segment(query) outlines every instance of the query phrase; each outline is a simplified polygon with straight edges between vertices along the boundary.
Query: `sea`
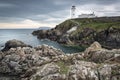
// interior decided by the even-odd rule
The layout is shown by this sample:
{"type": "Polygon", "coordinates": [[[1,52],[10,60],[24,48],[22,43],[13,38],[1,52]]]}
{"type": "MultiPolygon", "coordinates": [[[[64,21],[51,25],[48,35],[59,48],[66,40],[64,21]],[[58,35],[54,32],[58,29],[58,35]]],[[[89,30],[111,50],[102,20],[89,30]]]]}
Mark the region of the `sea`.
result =
{"type": "Polygon", "coordinates": [[[68,53],[74,53],[83,51],[83,48],[79,47],[74,47],[70,46],[72,47],[68,46],[62,45],[54,41],[51,41],[47,39],[43,39],[41,40],[37,39],[37,37],[32,35],[31,33],[35,30],[38,30],[36,29],[0,29],[0,49],[3,49],[5,45],[5,43],[9,40],[16,39],[21,41],[34,47],[45,44],[51,46],[56,47],[54,48],[61,49],[63,52],[68,53]]]}

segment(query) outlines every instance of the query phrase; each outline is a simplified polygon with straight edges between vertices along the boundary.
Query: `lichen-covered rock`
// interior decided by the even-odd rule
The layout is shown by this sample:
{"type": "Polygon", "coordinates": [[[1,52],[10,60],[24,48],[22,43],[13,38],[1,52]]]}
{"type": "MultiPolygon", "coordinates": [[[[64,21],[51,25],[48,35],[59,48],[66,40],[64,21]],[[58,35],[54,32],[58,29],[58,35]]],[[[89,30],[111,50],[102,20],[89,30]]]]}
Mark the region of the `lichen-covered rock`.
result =
{"type": "Polygon", "coordinates": [[[100,79],[105,80],[110,80],[111,76],[111,74],[112,70],[110,65],[105,64],[104,66],[103,64],[103,66],[99,68],[99,73],[100,75],[99,74],[100,79]]]}
{"type": "Polygon", "coordinates": [[[68,80],[99,80],[97,74],[96,70],[95,69],[97,65],[95,63],[82,61],[76,61],[74,65],[72,65],[69,71],[68,80]]]}
{"type": "Polygon", "coordinates": [[[98,78],[99,76],[100,80],[120,80],[120,65],[118,64],[105,64],[101,65],[98,69],[98,74],[99,72],[98,78]]]}
{"type": "Polygon", "coordinates": [[[47,56],[47,57],[54,57],[54,56],[58,56],[64,54],[61,50],[59,50],[51,46],[48,46],[48,45],[42,45],[42,46],[35,47],[36,50],[40,52],[39,54],[40,56],[45,57],[47,56]],[[40,51],[41,51],[41,52],[40,51]]]}
{"type": "MultiPolygon", "coordinates": [[[[36,48],[26,47],[21,47],[11,48],[8,50],[4,52],[0,52],[0,74],[7,74],[7,76],[18,76],[19,78],[23,77],[25,79],[27,77],[29,77],[35,73],[38,68],[39,67],[43,65],[47,64],[51,62],[53,57],[58,56],[63,54],[63,52],[52,47],[47,46],[45,45],[41,45],[43,46],[34,47],[36,48]],[[29,72],[29,76],[28,74],[29,72]]],[[[9,79],[11,80],[13,78],[9,79]]]]}
{"type": "Polygon", "coordinates": [[[53,63],[48,64],[44,65],[39,68],[38,69],[36,73],[32,76],[31,75],[31,79],[29,80],[65,80],[65,77],[59,73],[60,69],[61,68],[57,65],[53,63]]]}
{"type": "Polygon", "coordinates": [[[91,61],[93,61],[97,63],[101,63],[109,59],[114,57],[115,54],[114,51],[102,50],[98,50],[100,51],[94,51],[89,53],[88,59],[91,61]]]}
{"type": "Polygon", "coordinates": [[[0,51],[0,61],[3,57],[4,55],[4,53],[0,51]]]}
{"type": "Polygon", "coordinates": [[[0,80],[120,80],[120,49],[107,50],[100,47],[102,46],[97,42],[96,42],[93,44],[88,48],[87,48],[85,52],[70,54],[64,54],[62,51],[55,48],[44,45],[33,48],[29,47],[21,47],[11,48],[8,50],[4,52],[0,52],[0,80]]]}
{"type": "Polygon", "coordinates": [[[50,30],[38,30],[33,32],[33,36],[34,35],[38,36],[36,37],[40,39],[44,39],[46,38],[51,40],[56,41],[62,44],[64,44],[71,45],[72,42],[72,45],[85,46],[90,46],[93,42],[97,41],[104,47],[108,49],[114,49],[112,48],[119,49],[120,47],[120,28],[119,23],[120,25],[119,21],[120,23],[120,17],[96,17],[98,18],[81,19],[80,18],[72,19],[67,20],[62,23],[61,23],[54,28],[50,30]],[[67,34],[69,36],[64,36],[67,34]],[[99,24],[99,28],[98,26],[99,24]]]}
{"type": "Polygon", "coordinates": [[[85,51],[85,55],[87,55],[92,51],[97,51],[102,49],[101,45],[97,42],[94,42],[94,43],[89,46],[91,47],[88,47],[85,51]]]}
{"type": "Polygon", "coordinates": [[[107,49],[102,48],[100,44],[98,42],[94,42],[90,47],[85,50],[84,55],[84,56],[87,60],[92,61],[98,63],[102,63],[102,62],[111,60],[115,58],[118,60],[119,63],[119,59],[116,58],[119,56],[120,56],[120,49],[107,50],[107,49]]]}
{"type": "Polygon", "coordinates": [[[5,77],[7,76],[2,76],[1,78],[0,76],[0,80],[22,80],[20,78],[16,76],[17,77],[12,76],[14,77],[9,76],[5,77]]]}
{"type": "MultiPolygon", "coordinates": [[[[109,27],[109,28],[100,32],[96,34],[95,40],[99,42],[101,44],[102,44],[103,47],[111,49],[115,48],[118,49],[120,48],[120,29],[119,28],[109,27]]],[[[119,27],[119,26],[118,25],[118,27],[119,27]]]]}

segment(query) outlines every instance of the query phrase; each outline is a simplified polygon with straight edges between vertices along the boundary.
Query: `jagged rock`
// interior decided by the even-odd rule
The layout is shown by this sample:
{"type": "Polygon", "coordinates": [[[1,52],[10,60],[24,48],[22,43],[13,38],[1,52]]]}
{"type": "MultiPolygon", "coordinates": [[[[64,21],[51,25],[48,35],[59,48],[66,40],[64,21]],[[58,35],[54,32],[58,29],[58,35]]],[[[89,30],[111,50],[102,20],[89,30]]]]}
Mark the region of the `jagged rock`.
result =
{"type": "MultiPolygon", "coordinates": [[[[11,70],[7,64],[3,62],[0,62],[0,73],[3,74],[12,72],[11,71],[11,70]]],[[[8,75],[9,75],[10,74],[8,74],[8,75]]]]}
{"type": "Polygon", "coordinates": [[[70,65],[70,69],[68,75],[68,80],[119,80],[120,78],[120,65],[115,63],[113,64],[104,64],[104,63],[100,65],[101,64],[96,64],[92,62],[80,61],[75,61],[75,64],[71,66],[70,65]]]}
{"type": "Polygon", "coordinates": [[[120,80],[120,57],[120,49],[107,50],[100,47],[102,46],[97,42],[95,42],[88,48],[87,48],[85,52],[80,53],[68,54],[64,54],[62,51],[52,47],[45,45],[39,46],[34,48],[28,47],[21,47],[11,48],[8,50],[4,52],[0,52],[0,80],[120,80]],[[64,71],[66,68],[65,73],[62,73],[62,69],[64,71]],[[59,62],[63,62],[64,63],[59,63],[59,62]]]}
{"type": "Polygon", "coordinates": [[[119,49],[120,47],[120,29],[119,25],[120,17],[96,17],[98,18],[82,19],[78,19],[80,18],[75,19],[71,19],[67,20],[62,23],[58,25],[54,28],[53,29],[44,31],[45,30],[38,30],[33,32],[33,35],[35,35],[40,39],[44,39],[46,38],[51,40],[56,41],[59,43],[64,44],[71,45],[72,42],[72,45],[85,46],[90,46],[94,41],[98,41],[102,46],[103,47],[109,49],[114,49],[112,48],[119,49]],[[99,23],[101,27],[97,28],[98,26],[99,25],[95,25],[97,24],[99,23]],[[64,36],[67,34],[69,36],[64,36]],[[106,23],[106,25],[103,24],[106,23]],[[93,24],[94,22],[95,24],[93,24]],[[77,29],[76,27],[77,25],[77,29]],[[83,24],[85,25],[82,25],[83,24]]]}
{"type": "MultiPolygon", "coordinates": [[[[1,54],[0,54],[0,74],[7,74],[8,76],[11,76],[12,75],[12,76],[19,76],[20,77],[22,75],[23,77],[26,77],[26,75],[27,75],[27,77],[30,77],[32,74],[34,74],[35,72],[32,73],[32,70],[31,69],[34,67],[34,70],[33,71],[37,70],[37,68],[38,66],[44,65],[51,62],[52,61],[52,57],[59,56],[59,55],[62,55],[63,53],[63,52],[52,47],[50,47],[46,45],[38,46],[39,47],[31,48],[31,47],[16,47],[16,48],[11,48],[8,50],[4,52],[0,52],[1,54]],[[31,75],[29,74],[29,75],[27,75],[29,73],[31,72],[31,75]],[[25,75],[26,74],[26,75],[25,75]],[[23,75],[24,75],[24,76],[23,75]]],[[[45,73],[46,73],[46,72],[45,73]]]]}
{"type": "Polygon", "coordinates": [[[98,50],[100,51],[95,51],[90,53],[89,59],[95,62],[103,62],[110,59],[115,58],[115,54],[118,53],[120,54],[120,50],[115,50],[117,51],[113,50],[98,50]]]}
{"type": "Polygon", "coordinates": [[[118,56],[114,58],[114,61],[120,63],[120,56],[118,56]]]}
{"type": "Polygon", "coordinates": [[[59,43],[64,44],[72,44],[71,40],[69,39],[69,35],[67,34],[63,35],[58,41],[59,43]]]}
{"type": "Polygon", "coordinates": [[[10,40],[5,43],[5,46],[3,50],[1,51],[6,51],[10,49],[10,48],[23,47],[31,47],[31,46],[26,44],[21,41],[14,39],[12,40],[10,40]]]}
{"type": "Polygon", "coordinates": [[[76,61],[74,65],[72,65],[69,71],[68,80],[99,80],[97,74],[96,70],[95,69],[97,65],[95,63],[82,61],[76,61]]]}
{"type": "Polygon", "coordinates": [[[109,28],[105,30],[98,33],[97,34],[95,38],[95,40],[99,42],[101,45],[102,43],[102,46],[109,49],[113,49],[114,48],[119,49],[120,47],[120,29],[118,28],[109,27],[109,28]]]}
{"type": "Polygon", "coordinates": [[[104,65],[100,68],[99,69],[99,73],[100,75],[99,74],[100,79],[105,80],[110,80],[111,76],[111,74],[112,70],[110,65],[104,64],[106,65],[104,65]]]}
{"type": "Polygon", "coordinates": [[[90,54],[90,52],[97,51],[102,49],[101,45],[97,42],[94,42],[94,43],[90,45],[91,46],[87,48],[84,52],[84,56],[85,58],[89,56],[90,54]]]}
{"type": "Polygon", "coordinates": [[[84,53],[84,57],[91,61],[98,62],[96,63],[100,62],[101,63],[107,60],[114,58],[118,55],[119,57],[120,53],[120,50],[119,49],[115,49],[111,50],[103,49],[99,43],[98,42],[94,42],[90,47],[86,49],[84,53]]]}
{"type": "Polygon", "coordinates": [[[94,43],[89,46],[91,47],[89,47],[85,50],[85,54],[88,54],[89,52],[99,50],[103,48],[101,46],[98,42],[94,42],[94,43]]]}
{"type": "Polygon", "coordinates": [[[29,80],[65,80],[65,77],[59,73],[60,69],[61,68],[57,65],[53,63],[49,63],[51,64],[47,64],[39,68],[36,73],[32,76],[31,75],[31,79],[29,80]]]}
{"type": "Polygon", "coordinates": [[[12,76],[14,77],[8,76],[9,77],[3,76],[1,78],[0,76],[0,80],[22,80],[20,78],[16,77],[12,76]]]}
{"type": "Polygon", "coordinates": [[[0,61],[3,57],[4,55],[4,53],[0,51],[0,61]]]}
{"type": "Polygon", "coordinates": [[[98,69],[98,74],[99,72],[98,78],[99,76],[100,80],[119,80],[120,78],[120,65],[118,64],[105,64],[101,65],[98,69]]]}
{"type": "Polygon", "coordinates": [[[42,52],[39,53],[40,56],[44,57],[48,56],[46,57],[52,57],[64,54],[62,51],[50,46],[46,45],[42,45],[42,46],[35,47],[36,50],[39,51],[41,50],[42,52]]]}

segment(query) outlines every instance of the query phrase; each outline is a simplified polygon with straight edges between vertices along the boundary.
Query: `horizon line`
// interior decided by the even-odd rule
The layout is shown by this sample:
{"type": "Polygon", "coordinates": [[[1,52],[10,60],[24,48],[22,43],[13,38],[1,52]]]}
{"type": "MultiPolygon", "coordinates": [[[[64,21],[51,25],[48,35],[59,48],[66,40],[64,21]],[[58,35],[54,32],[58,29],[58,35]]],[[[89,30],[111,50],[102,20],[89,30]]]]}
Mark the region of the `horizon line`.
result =
{"type": "MultiPolygon", "coordinates": [[[[28,27],[24,28],[16,28],[12,27],[14,28],[0,28],[1,29],[36,29],[43,28],[43,27],[31,28],[26,28],[28,27]]],[[[49,27],[47,28],[51,28],[53,27],[49,27]]],[[[45,26],[45,28],[46,28],[46,27],[45,26]]]]}

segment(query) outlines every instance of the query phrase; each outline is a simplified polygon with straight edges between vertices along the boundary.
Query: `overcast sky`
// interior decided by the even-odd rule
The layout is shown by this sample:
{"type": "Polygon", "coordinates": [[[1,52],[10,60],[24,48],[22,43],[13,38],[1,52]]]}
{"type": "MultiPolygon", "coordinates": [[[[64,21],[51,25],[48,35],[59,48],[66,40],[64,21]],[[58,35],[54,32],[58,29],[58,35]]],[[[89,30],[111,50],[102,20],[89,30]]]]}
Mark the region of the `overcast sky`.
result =
{"type": "Polygon", "coordinates": [[[96,12],[94,13],[98,16],[119,16],[120,14],[120,0],[0,0],[0,28],[34,28],[47,26],[48,27],[54,27],[58,24],[65,20],[70,18],[70,9],[72,5],[75,5],[76,7],[76,16],[83,13],[89,13],[96,12]]]}

